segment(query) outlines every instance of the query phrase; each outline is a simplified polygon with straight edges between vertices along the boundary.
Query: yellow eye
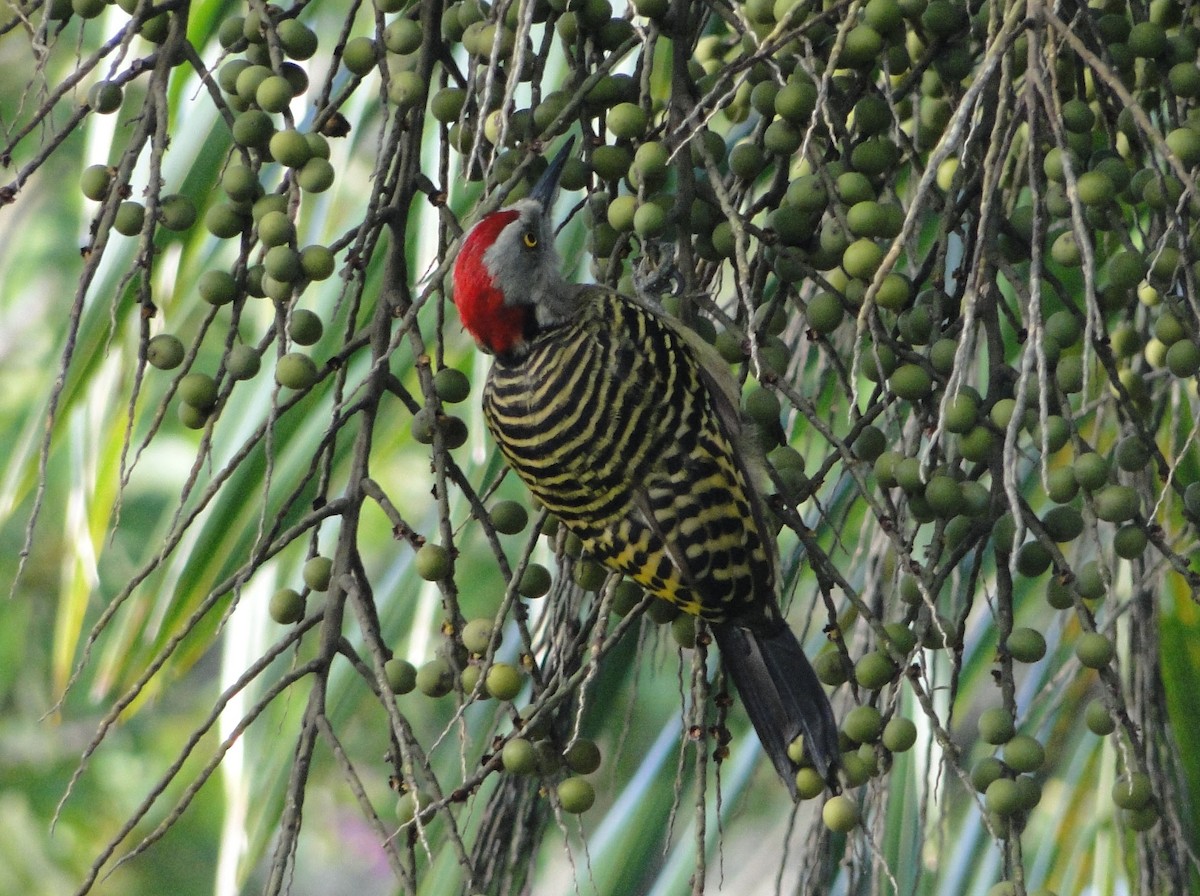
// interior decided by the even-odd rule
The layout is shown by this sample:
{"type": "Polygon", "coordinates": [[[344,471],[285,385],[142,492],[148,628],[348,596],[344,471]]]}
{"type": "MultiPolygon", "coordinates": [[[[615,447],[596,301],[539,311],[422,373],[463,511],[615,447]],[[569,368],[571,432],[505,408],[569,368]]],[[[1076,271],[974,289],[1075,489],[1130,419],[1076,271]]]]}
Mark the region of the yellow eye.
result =
{"type": "Polygon", "coordinates": [[[533,231],[526,231],[523,235],[522,239],[526,248],[533,249],[537,247],[538,243],[538,237],[533,231]]]}

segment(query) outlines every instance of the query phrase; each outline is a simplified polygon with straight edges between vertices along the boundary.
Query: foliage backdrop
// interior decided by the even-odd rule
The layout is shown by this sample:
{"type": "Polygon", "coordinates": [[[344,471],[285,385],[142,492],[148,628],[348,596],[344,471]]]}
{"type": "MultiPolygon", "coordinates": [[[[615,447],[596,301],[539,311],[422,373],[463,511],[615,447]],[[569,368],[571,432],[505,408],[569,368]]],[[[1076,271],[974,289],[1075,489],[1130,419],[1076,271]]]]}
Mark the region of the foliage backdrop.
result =
{"type": "Polygon", "coordinates": [[[1200,162],[1200,21],[1184,3],[724,2],[570,0],[265,4],[60,0],[10,5],[0,23],[2,409],[0,673],[4,892],[489,892],[1181,893],[1198,886],[1194,795],[1200,779],[1195,533],[1200,510],[1195,374],[1200,367],[1195,165],[1200,162]],[[862,823],[838,834],[823,825],[819,799],[791,808],[696,628],[606,581],[503,472],[479,420],[478,389],[488,365],[460,330],[445,279],[461,229],[525,189],[566,134],[582,136],[564,179],[560,250],[571,273],[649,294],[712,341],[743,383],[746,408],[770,450],[788,607],[848,728],[847,789],[862,823]],[[520,696],[490,701],[476,681],[498,662],[518,671],[520,696]],[[501,769],[505,744],[536,740],[537,774],[501,769]],[[597,802],[579,817],[564,809],[558,784],[583,777],[597,802]],[[600,769],[562,762],[580,742],[600,745],[600,769]],[[462,642],[472,619],[491,619],[477,651],[462,642]],[[451,687],[440,699],[422,695],[440,669],[451,687]],[[407,674],[422,666],[418,690],[393,696],[407,674]]]}

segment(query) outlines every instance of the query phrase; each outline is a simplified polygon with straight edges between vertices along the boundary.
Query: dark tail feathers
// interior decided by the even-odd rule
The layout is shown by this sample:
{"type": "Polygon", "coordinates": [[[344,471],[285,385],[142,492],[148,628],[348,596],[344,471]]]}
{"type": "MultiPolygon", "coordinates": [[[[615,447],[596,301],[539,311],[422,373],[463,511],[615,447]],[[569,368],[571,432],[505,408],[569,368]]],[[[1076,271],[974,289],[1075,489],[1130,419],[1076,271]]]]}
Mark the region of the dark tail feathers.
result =
{"type": "Polygon", "coordinates": [[[800,734],[804,735],[805,750],[821,776],[835,793],[841,790],[836,779],[840,753],[838,731],[829,701],[812,667],[792,631],[784,624],[771,634],[760,634],[730,623],[713,625],[713,631],[723,659],[762,744],[777,770],[794,794],[796,765],[788,756],[788,746],[800,734]]]}

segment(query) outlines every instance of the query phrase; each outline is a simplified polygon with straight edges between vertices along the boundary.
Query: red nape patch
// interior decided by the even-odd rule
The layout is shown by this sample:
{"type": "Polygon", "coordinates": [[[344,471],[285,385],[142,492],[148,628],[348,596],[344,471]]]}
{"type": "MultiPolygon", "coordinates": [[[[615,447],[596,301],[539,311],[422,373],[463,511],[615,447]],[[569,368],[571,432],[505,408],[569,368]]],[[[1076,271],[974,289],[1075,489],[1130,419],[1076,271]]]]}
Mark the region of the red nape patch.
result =
{"type": "Polygon", "coordinates": [[[483,257],[504,228],[520,216],[516,210],[503,210],[488,215],[470,231],[461,248],[454,269],[454,300],[464,326],[479,343],[495,354],[501,354],[510,350],[523,337],[527,310],[519,306],[505,306],[503,293],[494,284],[483,257]]]}

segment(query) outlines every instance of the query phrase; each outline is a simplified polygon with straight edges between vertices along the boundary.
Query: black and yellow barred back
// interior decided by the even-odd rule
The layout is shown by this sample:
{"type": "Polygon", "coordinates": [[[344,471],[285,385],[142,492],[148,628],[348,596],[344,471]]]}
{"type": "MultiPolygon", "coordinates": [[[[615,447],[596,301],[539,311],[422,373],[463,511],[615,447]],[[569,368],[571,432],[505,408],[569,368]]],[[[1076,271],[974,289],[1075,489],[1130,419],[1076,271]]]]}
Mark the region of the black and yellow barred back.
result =
{"type": "Polygon", "coordinates": [[[713,622],[729,620],[754,628],[778,625],[774,566],[752,509],[752,487],[734,455],[734,435],[725,431],[696,356],[678,333],[656,315],[617,293],[592,287],[580,289],[581,312],[567,322],[536,334],[519,356],[500,357],[492,367],[484,397],[484,416],[508,463],[542,503],[582,540],[585,550],[599,562],[635,580],[652,593],[713,622]]]}

